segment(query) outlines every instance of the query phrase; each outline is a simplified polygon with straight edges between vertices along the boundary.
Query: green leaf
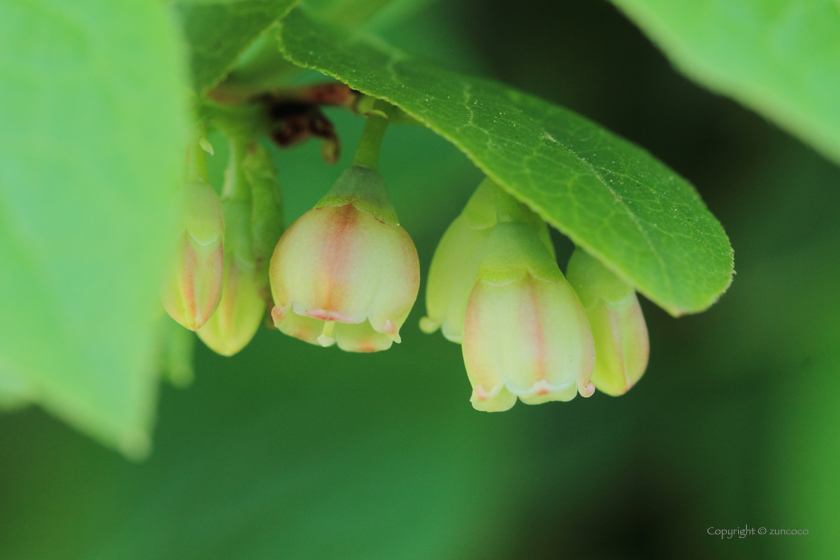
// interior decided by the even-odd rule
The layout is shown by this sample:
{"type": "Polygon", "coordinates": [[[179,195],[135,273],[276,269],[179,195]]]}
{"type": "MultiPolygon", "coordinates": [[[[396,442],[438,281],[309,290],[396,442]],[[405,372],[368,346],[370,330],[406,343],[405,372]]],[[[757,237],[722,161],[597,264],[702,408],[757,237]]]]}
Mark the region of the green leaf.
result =
{"type": "Polygon", "coordinates": [[[166,7],[144,0],[116,3],[105,0],[84,0],[70,3],[59,0],[24,1],[0,4],[0,192],[0,370],[32,389],[43,407],[127,454],[140,455],[148,448],[156,384],[152,324],[166,239],[163,234],[170,192],[175,190],[182,173],[186,125],[183,98],[184,73],[176,34],[166,7]]]}
{"type": "Polygon", "coordinates": [[[194,351],[196,335],[182,326],[166,314],[157,321],[157,332],[160,356],[159,366],[161,377],[177,388],[185,388],[191,385],[194,379],[194,351]]]}
{"type": "Polygon", "coordinates": [[[685,74],[714,91],[730,96],[761,113],[814,147],[836,162],[840,162],[840,72],[840,3],[836,0],[738,0],[613,0],[632,20],[636,22],[685,74]]]}
{"type": "Polygon", "coordinates": [[[337,23],[349,28],[368,27],[378,15],[386,11],[410,12],[416,9],[420,5],[429,3],[429,0],[302,0],[301,5],[312,13],[316,13],[323,20],[337,23]]]}
{"type": "Polygon", "coordinates": [[[221,81],[233,67],[244,52],[296,4],[298,0],[222,0],[198,2],[185,0],[175,4],[174,10],[182,25],[185,38],[189,46],[194,87],[197,93],[203,94],[221,81]]]}
{"type": "Polygon", "coordinates": [[[282,23],[282,37],[287,57],[296,64],[321,71],[368,95],[388,100],[459,147],[485,173],[632,284],[642,293],[674,315],[702,311],[715,302],[731,282],[733,254],[721,225],[707,209],[692,186],[645,151],[569,111],[491,81],[464,76],[399,52],[376,39],[360,35],[350,36],[334,28],[315,23],[300,10],[293,11],[282,23]]]}
{"type": "Polygon", "coordinates": [[[33,392],[31,387],[23,379],[0,370],[0,410],[21,408],[29,403],[33,397],[33,392]]]}
{"type": "MultiPolygon", "coordinates": [[[[226,76],[218,85],[215,92],[219,97],[231,100],[244,99],[256,94],[286,86],[295,74],[301,69],[285,60],[278,48],[277,28],[271,28],[258,37],[249,48],[238,56],[234,67],[225,72],[226,76]]],[[[409,16],[420,4],[430,0],[303,0],[302,4],[318,14],[321,18],[354,28],[367,27],[375,23],[381,26],[409,16]]]]}

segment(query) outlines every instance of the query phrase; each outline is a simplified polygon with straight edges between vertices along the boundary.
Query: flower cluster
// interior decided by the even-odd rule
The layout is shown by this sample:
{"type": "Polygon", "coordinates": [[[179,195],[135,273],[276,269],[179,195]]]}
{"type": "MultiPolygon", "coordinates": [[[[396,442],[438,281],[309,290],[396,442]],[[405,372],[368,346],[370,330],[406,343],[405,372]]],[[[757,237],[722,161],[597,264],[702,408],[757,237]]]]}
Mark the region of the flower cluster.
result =
{"type": "MultiPolygon", "coordinates": [[[[262,322],[288,335],[314,345],[364,353],[385,350],[401,340],[400,331],[417,298],[420,281],[419,259],[412,238],[400,225],[384,179],[377,169],[379,147],[388,120],[386,112],[374,111],[366,126],[355,159],[318,203],[283,232],[282,207],[273,166],[265,150],[255,143],[231,141],[231,158],[221,199],[200,177],[180,190],[181,219],[173,265],[161,297],[169,314],[221,355],[233,355],[247,345],[262,322]]],[[[547,225],[540,217],[490,180],[484,180],[443,236],[432,259],[426,293],[427,315],[419,323],[427,334],[440,329],[448,340],[461,344],[474,409],[504,412],[520,400],[529,405],[591,396],[596,389],[613,396],[624,394],[642,377],[648,362],[648,335],[635,290],[582,248],[574,250],[565,277],[559,268],[547,225]]]]}
{"type": "Polygon", "coordinates": [[[528,404],[572,400],[578,393],[588,398],[596,388],[610,395],[624,394],[642,375],[647,364],[648,342],[644,319],[633,289],[580,248],[576,250],[568,266],[568,282],[557,265],[545,223],[532,212],[486,180],[481,184],[461,214],[446,231],[434,255],[427,288],[427,317],[421,320],[421,329],[430,333],[441,327],[447,339],[461,343],[468,376],[473,388],[471,400],[477,410],[498,411],[510,409],[518,398],[528,404]]]}

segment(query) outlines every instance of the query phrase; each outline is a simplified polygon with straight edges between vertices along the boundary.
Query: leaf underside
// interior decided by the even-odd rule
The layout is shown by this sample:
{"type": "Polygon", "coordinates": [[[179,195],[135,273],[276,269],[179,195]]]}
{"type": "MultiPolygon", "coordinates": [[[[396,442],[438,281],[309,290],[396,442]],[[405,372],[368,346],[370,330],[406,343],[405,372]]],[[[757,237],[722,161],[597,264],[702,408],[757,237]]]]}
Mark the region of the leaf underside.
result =
{"type": "Polygon", "coordinates": [[[733,252],[723,229],[691,185],[644,150],[620,138],[575,113],[497,83],[456,73],[399,51],[370,35],[350,35],[345,31],[315,21],[301,9],[295,9],[282,21],[281,48],[292,63],[330,75],[363,93],[389,101],[460,148],[487,175],[541,215],[548,222],[599,259],[641,292],[673,315],[703,311],[715,302],[730,284],[733,272],[733,252]]]}
{"type": "Polygon", "coordinates": [[[185,77],[175,30],[165,6],[141,0],[114,3],[107,0],[45,1],[0,3],[0,170],[0,378],[0,392],[35,401],[72,424],[130,455],[142,455],[149,445],[157,380],[151,326],[166,240],[161,225],[166,223],[169,197],[181,175],[186,127],[182,88],[185,77]]]}
{"type": "Polygon", "coordinates": [[[735,2],[728,0],[612,0],[657,44],[686,75],[713,90],[732,97],[776,122],[836,162],[840,163],[840,19],[840,0],[739,0],[735,2]]]}
{"type": "Polygon", "coordinates": [[[295,5],[298,0],[243,0],[235,2],[225,1],[210,1],[206,2],[184,1],[175,4],[173,8],[181,24],[185,40],[189,47],[194,90],[199,94],[203,94],[221,81],[233,67],[241,56],[265,31],[271,27],[295,5]]]}

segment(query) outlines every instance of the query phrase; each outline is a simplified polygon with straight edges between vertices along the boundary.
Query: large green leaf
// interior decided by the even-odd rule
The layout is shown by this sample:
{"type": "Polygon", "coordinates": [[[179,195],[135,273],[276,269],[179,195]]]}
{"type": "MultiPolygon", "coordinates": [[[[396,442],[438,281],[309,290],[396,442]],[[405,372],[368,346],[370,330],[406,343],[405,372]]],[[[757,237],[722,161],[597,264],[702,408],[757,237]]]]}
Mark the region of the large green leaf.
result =
{"type": "Polygon", "coordinates": [[[652,300],[675,315],[701,311],[715,302],[731,281],[733,259],[731,246],[720,224],[707,209],[691,185],[645,151],[572,112],[493,82],[462,75],[400,52],[364,34],[351,36],[337,29],[313,22],[302,10],[294,10],[282,23],[282,46],[291,62],[324,72],[369,95],[388,100],[462,149],[482,170],[578,244],[594,254],[652,300]]]}
{"type": "Polygon", "coordinates": [[[254,42],[295,4],[299,0],[224,0],[206,1],[184,0],[174,5],[175,13],[181,22],[185,38],[189,46],[194,87],[198,93],[203,94],[222,80],[233,67],[239,58],[254,42]]]}
{"type": "MultiPolygon", "coordinates": [[[[263,33],[253,42],[249,48],[237,56],[235,66],[228,71],[223,71],[226,75],[215,92],[220,97],[227,97],[231,99],[241,99],[273,89],[281,88],[287,85],[294,75],[300,72],[300,68],[288,62],[277,48],[276,28],[263,33]]],[[[369,27],[373,24],[385,25],[409,16],[419,3],[427,3],[431,0],[302,0],[301,5],[314,12],[318,13],[321,18],[354,28],[369,27]]],[[[294,0],[284,13],[288,12],[294,0]]],[[[194,2],[197,0],[181,0],[194,2]]],[[[222,37],[220,41],[229,39],[222,37]]]]}
{"type": "Polygon", "coordinates": [[[815,147],[836,162],[840,162],[840,72],[840,3],[835,0],[660,0],[612,0],[652,38],[684,73],[713,90],[730,96],[770,118],[815,147]]]}
{"type": "Polygon", "coordinates": [[[0,4],[0,200],[0,370],[19,387],[28,387],[45,408],[129,454],[141,454],[148,446],[156,383],[152,331],[163,250],[168,193],[175,189],[181,173],[186,129],[182,99],[184,76],[176,34],[165,6],[144,0],[116,3],[105,0],[82,0],[70,3],[59,0],[21,0],[0,4]]]}

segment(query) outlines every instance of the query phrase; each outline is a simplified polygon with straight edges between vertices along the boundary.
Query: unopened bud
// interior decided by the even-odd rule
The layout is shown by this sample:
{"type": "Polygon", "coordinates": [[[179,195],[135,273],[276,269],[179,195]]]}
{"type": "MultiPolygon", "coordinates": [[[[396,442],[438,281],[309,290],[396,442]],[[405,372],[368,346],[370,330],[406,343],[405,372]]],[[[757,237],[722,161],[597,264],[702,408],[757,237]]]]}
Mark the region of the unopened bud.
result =
{"type": "Polygon", "coordinates": [[[599,261],[578,247],[570,259],[567,271],[567,277],[577,293],[586,311],[593,334],[596,352],[596,359],[592,380],[598,390],[613,396],[618,396],[627,392],[643,375],[647,366],[649,354],[649,340],[645,320],[634,289],[609,270],[599,261]]]}
{"type": "Polygon", "coordinates": [[[196,330],[202,327],[212,315],[219,301],[223,282],[224,226],[221,206],[218,196],[209,185],[202,183],[188,183],[179,190],[177,200],[179,211],[179,226],[169,273],[162,288],[161,297],[165,309],[173,319],[190,330],[196,330]]]}

